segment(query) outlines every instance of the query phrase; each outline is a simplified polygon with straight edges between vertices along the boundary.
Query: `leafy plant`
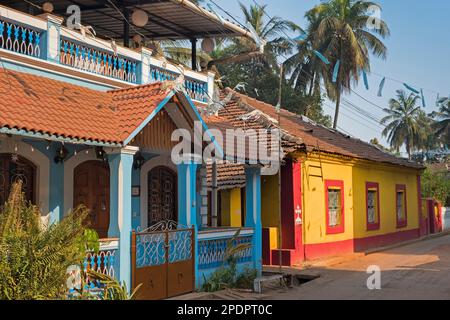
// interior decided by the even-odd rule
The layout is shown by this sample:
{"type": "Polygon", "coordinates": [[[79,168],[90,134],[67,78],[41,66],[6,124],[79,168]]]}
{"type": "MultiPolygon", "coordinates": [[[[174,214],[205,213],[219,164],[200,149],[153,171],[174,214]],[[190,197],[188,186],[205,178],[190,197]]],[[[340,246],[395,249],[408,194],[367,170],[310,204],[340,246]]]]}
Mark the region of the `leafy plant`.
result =
{"type": "Polygon", "coordinates": [[[257,270],[246,268],[242,274],[238,274],[237,269],[237,255],[251,247],[251,244],[247,243],[243,243],[237,244],[236,241],[240,234],[241,230],[240,228],[231,239],[228,240],[224,255],[224,261],[223,265],[211,274],[208,278],[203,274],[204,282],[202,288],[203,291],[212,292],[228,288],[252,288],[253,282],[257,275],[257,270]]]}
{"type": "Polygon", "coordinates": [[[59,299],[65,296],[66,291],[67,271],[68,266],[79,264],[85,254],[80,248],[84,231],[83,222],[87,215],[87,211],[84,207],[80,207],[69,214],[58,224],[53,224],[46,228],[42,222],[39,208],[26,201],[22,189],[22,182],[19,181],[12,186],[12,190],[8,200],[0,213],[0,299],[9,300],[59,299]]]}
{"type": "Polygon", "coordinates": [[[102,285],[103,289],[102,300],[133,300],[136,294],[142,285],[143,284],[139,284],[130,295],[125,283],[121,284],[114,278],[108,275],[94,271],[93,269],[88,270],[88,275],[91,280],[98,281],[102,285]]]}
{"type": "Polygon", "coordinates": [[[99,236],[97,232],[95,230],[91,229],[86,229],[83,234],[82,239],[80,246],[80,250],[86,251],[97,252],[99,251],[100,247],[99,236]]]}
{"type": "Polygon", "coordinates": [[[422,183],[422,195],[426,198],[433,198],[439,200],[443,205],[450,204],[450,178],[448,172],[434,172],[429,169],[426,169],[422,176],[421,185],[422,183]]]}

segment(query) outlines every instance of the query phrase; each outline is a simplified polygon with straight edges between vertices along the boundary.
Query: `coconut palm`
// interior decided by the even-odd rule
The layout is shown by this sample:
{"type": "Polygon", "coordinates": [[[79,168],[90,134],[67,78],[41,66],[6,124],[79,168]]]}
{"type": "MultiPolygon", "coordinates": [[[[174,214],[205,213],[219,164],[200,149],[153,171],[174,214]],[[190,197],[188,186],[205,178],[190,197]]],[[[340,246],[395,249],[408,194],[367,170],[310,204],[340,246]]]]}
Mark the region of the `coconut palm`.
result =
{"type": "Polygon", "coordinates": [[[437,120],[433,126],[436,131],[437,136],[441,137],[442,141],[445,145],[450,145],[450,98],[444,98],[439,101],[440,107],[439,111],[431,114],[437,120]]]}
{"type": "Polygon", "coordinates": [[[326,65],[321,61],[315,58],[315,63],[320,63],[321,67],[315,70],[320,70],[330,98],[336,101],[336,105],[334,121],[334,128],[337,127],[340,103],[342,92],[351,92],[351,85],[358,83],[361,73],[370,71],[370,53],[385,60],[387,53],[387,49],[382,40],[391,34],[386,23],[382,19],[377,20],[377,26],[369,29],[368,23],[374,19],[371,15],[371,11],[375,6],[381,8],[377,3],[361,0],[330,0],[317,6],[307,12],[306,17],[313,17],[315,24],[310,27],[310,39],[311,48],[320,52],[330,61],[330,65],[326,65]],[[333,69],[339,59],[340,65],[335,84],[332,80],[333,69]]]}
{"type": "Polygon", "coordinates": [[[384,137],[387,137],[391,147],[398,151],[403,145],[405,145],[408,156],[411,160],[411,155],[415,147],[414,143],[417,142],[423,131],[421,127],[422,123],[421,118],[422,109],[416,104],[420,97],[412,93],[408,95],[402,90],[397,90],[397,97],[389,100],[389,108],[385,108],[384,110],[388,115],[381,120],[381,124],[386,125],[386,126],[382,133],[384,137]]]}

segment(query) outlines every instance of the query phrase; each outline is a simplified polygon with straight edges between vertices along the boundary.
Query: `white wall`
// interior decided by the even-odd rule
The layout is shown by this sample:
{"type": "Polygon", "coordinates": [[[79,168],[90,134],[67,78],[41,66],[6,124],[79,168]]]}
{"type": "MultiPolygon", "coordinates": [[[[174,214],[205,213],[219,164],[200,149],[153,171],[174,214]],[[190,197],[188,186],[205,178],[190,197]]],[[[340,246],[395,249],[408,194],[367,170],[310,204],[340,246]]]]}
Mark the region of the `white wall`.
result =
{"type": "Polygon", "coordinates": [[[444,207],[442,208],[442,212],[443,230],[445,230],[450,229],[450,207],[446,208],[444,207]]]}

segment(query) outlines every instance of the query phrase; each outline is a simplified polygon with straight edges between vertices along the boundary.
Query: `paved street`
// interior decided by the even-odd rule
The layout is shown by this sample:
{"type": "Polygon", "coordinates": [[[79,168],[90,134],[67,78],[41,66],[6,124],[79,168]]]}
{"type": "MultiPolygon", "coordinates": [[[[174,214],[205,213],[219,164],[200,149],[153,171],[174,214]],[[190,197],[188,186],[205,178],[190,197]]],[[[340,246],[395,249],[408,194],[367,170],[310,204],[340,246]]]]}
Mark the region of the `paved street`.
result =
{"type": "Polygon", "coordinates": [[[270,299],[297,299],[301,300],[314,299],[450,299],[450,234],[442,237],[427,240],[358,258],[325,268],[313,268],[313,271],[320,274],[320,278],[293,289],[281,289],[263,293],[270,295],[270,299]],[[378,265],[381,269],[381,290],[368,290],[366,283],[369,276],[366,272],[367,268],[372,265],[378,265]]]}

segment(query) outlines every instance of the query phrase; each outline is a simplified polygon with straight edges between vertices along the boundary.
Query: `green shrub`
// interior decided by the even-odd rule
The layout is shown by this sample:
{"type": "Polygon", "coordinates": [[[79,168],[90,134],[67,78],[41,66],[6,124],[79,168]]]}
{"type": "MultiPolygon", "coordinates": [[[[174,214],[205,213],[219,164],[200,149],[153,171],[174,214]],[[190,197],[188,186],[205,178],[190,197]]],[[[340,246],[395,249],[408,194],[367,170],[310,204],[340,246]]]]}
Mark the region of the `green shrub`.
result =
{"type": "Polygon", "coordinates": [[[224,264],[216,270],[207,278],[203,274],[204,280],[202,291],[211,292],[222,290],[228,288],[250,289],[253,288],[253,282],[257,275],[257,270],[246,267],[243,272],[239,274],[237,272],[237,257],[239,253],[248,249],[252,245],[247,243],[235,244],[236,239],[239,237],[241,230],[240,228],[233,237],[227,241],[227,244],[224,256],[224,264]]]}
{"type": "Polygon", "coordinates": [[[235,284],[236,288],[245,289],[253,289],[254,283],[254,281],[257,277],[257,270],[253,268],[246,267],[242,273],[241,273],[237,276],[235,284]]]}
{"type": "Polygon", "coordinates": [[[450,178],[448,172],[434,172],[429,169],[426,169],[423,174],[421,179],[422,189],[422,195],[426,198],[433,198],[438,200],[444,205],[450,205],[450,178]]]}
{"type": "Polygon", "coordinates": [[[9,300],[58,299],[64,298],[67,290],[66,284],[67,280],[67,267],[79,264],[83,259],[85,251],[80,249],[80,245],[83,241],[84,228],[83,222],[87,215],[87,210],[81,207],[75,210],[59,223],[46,227],[42,224],[41,215],[39,208],[26,201],[22,192],[22,183],[18,182],[13,185],[9,199],[0,212],[0,300],[9,300]]]}

